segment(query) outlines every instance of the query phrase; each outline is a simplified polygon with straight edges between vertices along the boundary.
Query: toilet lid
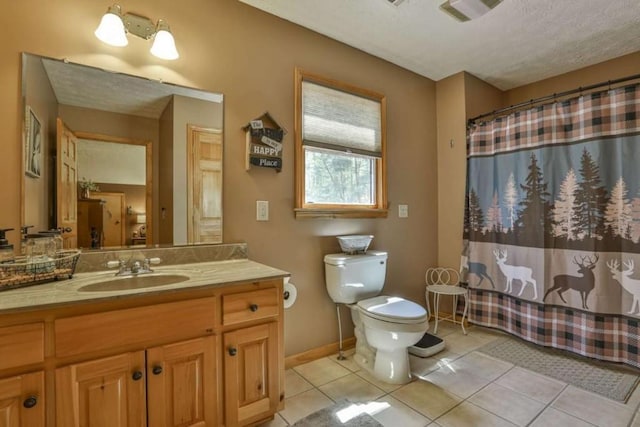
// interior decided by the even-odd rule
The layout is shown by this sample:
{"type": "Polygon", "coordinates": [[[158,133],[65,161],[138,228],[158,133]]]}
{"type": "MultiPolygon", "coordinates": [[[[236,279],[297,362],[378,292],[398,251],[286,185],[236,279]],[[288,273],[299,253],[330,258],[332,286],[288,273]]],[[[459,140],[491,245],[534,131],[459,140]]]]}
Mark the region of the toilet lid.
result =
{"type": "Polygon", "coordinates": [[[357,303],[359,308],[367,315],[376,319],[398,323],[419,323],[426,320],[427,314],[425,308],[413,302],[400,297],[382,296],[379,296],[362,300],[357,303]]]}

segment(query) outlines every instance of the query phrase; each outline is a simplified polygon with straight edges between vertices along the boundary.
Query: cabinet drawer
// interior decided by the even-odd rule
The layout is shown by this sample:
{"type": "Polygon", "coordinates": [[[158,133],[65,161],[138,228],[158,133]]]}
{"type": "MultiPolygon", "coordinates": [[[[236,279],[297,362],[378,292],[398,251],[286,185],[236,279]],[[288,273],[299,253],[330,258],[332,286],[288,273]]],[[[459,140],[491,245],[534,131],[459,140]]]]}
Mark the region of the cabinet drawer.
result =
{"type": "Polygon", "coordinates": [[[0,369],[4,369],[32,364],[39,363],[44,361],[44,322],[34,323],[0,328],[0,365],[0,369]]]}
{"type": "Polygon", "coordinates": [[[254,320],[271,317],[278,315],[278,305],[279,301],[278,288],[273,288],[238,293],[225,295],[222,296],[223,325],[229,325],[254,320]]]}
{"type": "Polygon", "coordinates": [[[135,346],[139,348],[180,339],[201,336],[213,333],[215,324],[215,296],[197,299],[91,314],[55,320],[55,345],[57,358],[126,346],[135,346]]]}

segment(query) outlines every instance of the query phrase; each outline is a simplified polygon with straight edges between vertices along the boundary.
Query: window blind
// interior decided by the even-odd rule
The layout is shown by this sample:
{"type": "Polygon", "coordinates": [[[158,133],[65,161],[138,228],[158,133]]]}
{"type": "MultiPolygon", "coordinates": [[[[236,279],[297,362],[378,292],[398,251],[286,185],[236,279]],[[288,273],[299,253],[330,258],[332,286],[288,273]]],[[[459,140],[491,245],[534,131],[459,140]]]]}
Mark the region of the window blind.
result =
{"type": "Polygon", "coordinates": [[[317,147],[378,157],[382,157],[381,116],[381,103],[371,99],[327,87],[307,81],[302,81],[302,144],[317,147]]]}

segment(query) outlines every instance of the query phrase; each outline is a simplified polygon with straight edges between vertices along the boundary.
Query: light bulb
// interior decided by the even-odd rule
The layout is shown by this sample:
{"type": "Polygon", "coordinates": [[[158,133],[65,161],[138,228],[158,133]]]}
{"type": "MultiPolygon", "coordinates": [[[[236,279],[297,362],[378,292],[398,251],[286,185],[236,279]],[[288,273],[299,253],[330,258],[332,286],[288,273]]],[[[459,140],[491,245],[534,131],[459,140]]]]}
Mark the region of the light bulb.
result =
{"type": "Polygon", "coordinates": [[[107,12],[102,18],[100,23],[94,34],[95,34],[98,39],[107,44],[120,47],[128,44],[125,32],[124,24],[120,15],[120,7],[116,5],[109,8],[107,12]]]}
{"type": "Polygon", "coordinates": [[[155,35],[153,44],[150,51],[153,55],[162,59],[173,60],[179,58],[179,55],[175,45],[175,41],[171,33],[168,25],[161,20],[159,20],[157,27],[157,31],[155,35]]]}

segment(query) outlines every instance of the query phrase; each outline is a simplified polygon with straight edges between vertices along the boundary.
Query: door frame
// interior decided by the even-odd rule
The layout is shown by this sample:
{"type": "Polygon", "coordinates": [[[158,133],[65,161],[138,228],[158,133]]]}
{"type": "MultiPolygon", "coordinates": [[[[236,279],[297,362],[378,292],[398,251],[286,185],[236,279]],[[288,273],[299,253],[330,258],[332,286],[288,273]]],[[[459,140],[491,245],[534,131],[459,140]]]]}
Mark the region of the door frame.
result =
{"type": "Polygon", "coordinates": [[[59,117],[56,120],[56,156],[55,179],[55,197],[56,227],[62,230],[63,249],[72,249],[77,248],[77,237],[78,233],[77,226],[77,168],[78,164],[77,153],[77,146],[78,138],[75,132],[69,128],[67,124],[59,117]],[[66,181],[63,177],[66,172],[62,165],[72,165],[73,174],[66,173],[66,181]],[[73,162],[66,162],[72,158],[73,162]],[[67,211],[67,216],[62,214],[67,211]]]}
{"type": "Polygon", "coordinates": [[[152,142],[147,140],[140,140],[136,139],[89,132],[78,131],[74,133],[80,139],[84,139],[121,144],[143,146],[145,147],[145,191],[146,237],[146,245],[150,245],[154,243],[153,228],[153,169],[152,142]]]}

